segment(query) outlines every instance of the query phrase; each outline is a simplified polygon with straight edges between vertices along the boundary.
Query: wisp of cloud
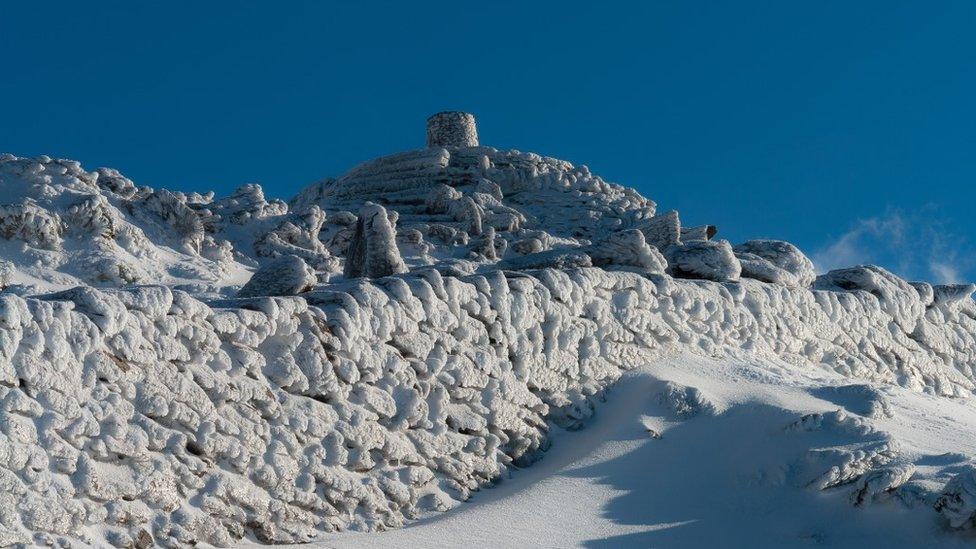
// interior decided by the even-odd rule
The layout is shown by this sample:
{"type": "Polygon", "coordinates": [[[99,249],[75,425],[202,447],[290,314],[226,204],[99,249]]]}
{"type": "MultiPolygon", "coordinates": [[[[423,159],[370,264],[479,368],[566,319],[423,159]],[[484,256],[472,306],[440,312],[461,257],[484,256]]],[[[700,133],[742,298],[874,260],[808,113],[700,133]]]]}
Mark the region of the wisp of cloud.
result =
{"type": "Polygon", "coordinates": [[[833,269],[863,264],[875,264],[886,268],[907,279],[929,280],[939,283],[953,283],[966,282],[973,264],[973,255],[964,238],[950,232],[938,214],[937,207],[930,205],[910,213],[894,208],[888,210],[882,215],[856,221],[848,231],[825,245],[813,254],[812,258],[819,272],[826,272],[833,269]]]}

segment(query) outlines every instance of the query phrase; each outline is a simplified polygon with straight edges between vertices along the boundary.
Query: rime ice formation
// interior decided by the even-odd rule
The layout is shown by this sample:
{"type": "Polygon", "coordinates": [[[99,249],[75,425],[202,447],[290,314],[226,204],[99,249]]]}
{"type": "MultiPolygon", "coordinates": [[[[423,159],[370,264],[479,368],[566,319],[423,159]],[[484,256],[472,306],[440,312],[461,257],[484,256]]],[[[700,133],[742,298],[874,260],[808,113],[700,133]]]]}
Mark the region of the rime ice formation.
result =
{"type": "Polygon", "coordinates": [[[951,526],[955,528],[971,528],[976,527],[976,466],[970,464],[964,468],[949,481],[935,504],[935,508],[948,519],[951,526]]]}
{"type": "Polygon", "coordinates": [[[772,283],[778,283],[802,288],[809,287],[816,277],[814,265],[799,249],[787,242],[771,240],[750,240],[734,247],[734,252],[740,264],[743,276],[772,283]]]}
{"type": "MultiPolygon", "coordinates": [[[[631,368],[680,351],[714,356],[749,355],[945,397],[970,396],[976,386],[976,305],[972,286],[935,286],[907,282],[876,266],[858,266],[815,277],[810,261],[791,244],[765,240],[739,244],[711,240],[715,228],[682,228],[676,211],[658,215],[653,201],[562,160],[477,145],[473,116],[442,113],[428,122],[429,147],[377,159],[310,186],[288,202],[266,199],[259,185],[246,185],[227,198],[138,187],[115,170],[85,171],[74,161],[0,156],[0,253],[0,530],[0,543],[108,543],[118,547],[230,545],[248,536],[266,543],[306,542],[339,529],[391,529],[428,511],[445,510],[514,466],[528,465],[546,449],[551,427],[581,427],[593,412],[592,398],[631,368]]],[[[853,484],[857,506],[906,487],[915,473],[893,439],[868,423],[887,414],[883,397],[866,389],[839,389],[830,398],[870,399],[865,419],[839,413],[804,416],[789,432],[829,429],[851,439],[851,445],[814,452],[792,467],[796,486],[826,489],[853,484]]],[[[957,527],[973,524],[972,474],[920,495],[957,527]]],[[[671,384],[660,397],[679,417],[719,413],[699,389],[671,384]]]]}
{"type": "Polygon", "coordinates": [[[670,274],[684,278],[703,279],[721,282],[731,282],[739,280],[742,270],[740,260],[734,255],[731,245],[726,240],[712,241],[693,240],[682,243],[673,244],[666,249],[670,274]]]}
{"type": "Polygon", "coordinates": [[[381,206],[367,202],[360,211],[355,231],[348,249],[344,274],[348,278],[363,277],[378,278],[402,273],[408,271],[400,256],[396,241],[396,231],[394,226],[396,214],[391,215],[381,206]]]}
{"type": "Polygon", "coordinates": [[[289,255],[279,257],[268,262],[255,272],[250,279],[237,293],[237,297],[282,296],[299,294],[311,290],[318,281],[314,271],[300,257],[289,255]]]}

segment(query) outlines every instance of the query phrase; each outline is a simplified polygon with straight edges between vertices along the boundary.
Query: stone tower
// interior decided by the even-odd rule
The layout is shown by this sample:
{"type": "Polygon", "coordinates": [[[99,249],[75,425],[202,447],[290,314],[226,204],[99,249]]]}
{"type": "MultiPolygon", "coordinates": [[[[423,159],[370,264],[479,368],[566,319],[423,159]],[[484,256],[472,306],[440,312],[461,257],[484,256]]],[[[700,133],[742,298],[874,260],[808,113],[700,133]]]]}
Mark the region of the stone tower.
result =
{"type": "Polygon", "coordinates": [[[437,113],[427,118],[427,147],[465,147],[478,146],[478,139],[474,115],[469,113],[454,111],[437,113]]]}

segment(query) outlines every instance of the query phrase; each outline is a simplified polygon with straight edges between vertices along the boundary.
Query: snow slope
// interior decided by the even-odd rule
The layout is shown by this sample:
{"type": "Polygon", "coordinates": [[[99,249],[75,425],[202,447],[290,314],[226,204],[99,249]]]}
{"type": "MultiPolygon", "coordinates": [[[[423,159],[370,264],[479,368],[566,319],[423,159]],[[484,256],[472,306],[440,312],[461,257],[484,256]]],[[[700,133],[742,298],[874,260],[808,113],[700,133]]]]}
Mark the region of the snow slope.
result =
{"type": "MultiPolygon", "coordinates": [[[[341,544],[364,538],[328,537],[340,531],[382,532],[455,507],[475,494],[503,507],[520,498],[481,489],[518,470],[512,482],[555,482],[552,502],[565,502],[562,470],[578,462],[575,490],[596,498],[579,509],[606,508],[610,517],[595,516],[566,543],[660,540],[695,544],[730,520],[720,509],[767,505],[733,524],[747,524],[764,509],[782,520],[763,526],[785,544],[796,536],[835,542],[871,534],[871,517],[898,516],[905,535],[964,540],[976,521],[976,457],[966,432],[973,430],[970,399],[976,386],[976,286],[912,283],[871,265],[815,274],[810,260],[786,241],[714,241],[715,227],[683,227],[676,212],[657,213],[654,202],[565,161],[478,145],[472,116],[439,117],[430,147],[373,160],[309,187],[289,201],[267,200],[259,186],[245,185],[229,197],[139,187],[114,170],[86,171],[70,160],[0,157],[0,288],[0,546],[26,544],[137,547],[309,542],[325,537],[341,544]],[[580,453],[546,455],[556,432],[582,428],[580,453]],[[626,394],[602,423],[592,415],[607,389],[626,394]],[[673,496],[681,504],[630,498],[626,490],[639,487],[673,496]],[[652,475],[637,473],[644,459],[661,464],[652,475]],[[713,503],[692,513],[696,498],[713,503]]],[[[491,504],[424,522],[393,540],[494,509],[491,504]]]]}
{"type": "MultiPolygon", "coordinates": [[[[838,386],[846,386],[851,380],[819,371],[799,372],[788,366],[742,357],[719,360],[681,354],[628,372],[608,391],[593,420],[584,430],[556,433],[545,459],[529,468],[513,472],[505,480],[447,513],[430,516],[401,529],[369,534],[341,534],[329,537],[315,547],[454,547],[465,545],[500,547],[813,547],[971,547],[976,538],[947,532],[935,511],[917,502],[903,502],[903,494],[882,495],[877,502],[852,508],[851,499],[857,483],[820,492],[797,484],[790,471],[813,449],[848,444],[859,437],[835,430],[793,433],[788,428],[805,414],[862,411],[871,404],[864,398],[832,398],[838,386]],[[666,382],[699,388],[716,408],[716,413],[680,419],[657,398],[666,382]]],[[[971,456],[976,449],[975,412],[972,400],[950,401],[890,386],[876,386],[890,405],[892,417],[862,417],[863,421],[899,441],[907,460],[916,464],[915,486],[939,482],[961,465],[960,450],[971,456]]]]}

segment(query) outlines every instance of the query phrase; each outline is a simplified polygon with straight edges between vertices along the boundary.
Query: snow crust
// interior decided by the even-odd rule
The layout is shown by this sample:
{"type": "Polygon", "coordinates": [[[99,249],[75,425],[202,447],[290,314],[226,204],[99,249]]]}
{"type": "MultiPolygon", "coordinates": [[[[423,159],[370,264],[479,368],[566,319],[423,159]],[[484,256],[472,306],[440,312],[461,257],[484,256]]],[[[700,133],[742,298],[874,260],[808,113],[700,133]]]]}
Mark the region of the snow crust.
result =
{"type": "MultiPolygon", "coordinates": [[[[861,265],[815,277],[810,260],[785,241],[715,242],[715,227],[682,227],[676,211],[657,215],[653,201],[562,160],[480,146],[434,147],[379,158],[311,186],[287,203],[266,198],[258,185],[244,185],[228,198],[139,187],[113,169],[86,172],[75,161],[0,156],[0,388],[0,544],[106,544],[128,547],[307,542],[340,530],[381,531],[450,507],[543,456],[555,430],[583,428],[593,416],[596,400],[627,371],[682,353],[713,357],[746,356],[804,371],[857,380],[822,393],[824,400],[857,403],[849,410],[797,417],[787,430],[798,433],[828,430],[849,443],[806,454],[794,463],[790,486],[799,491],[854,486],[850,504],[866,506],[907,485],[926,512],[942,514],[951,529],[973,526],[972,473],[926,475],[926,485],[896,440],[869,423],[892,412],[878,387],[891,386],[941,399],[970,398],[976,385],[976,286],[909,283],[878,267],[861,265]]],[[[724,409],[696,387],[671,381],[660,386],[658,402],[678,421],[721,416],[724,409]]]]}

